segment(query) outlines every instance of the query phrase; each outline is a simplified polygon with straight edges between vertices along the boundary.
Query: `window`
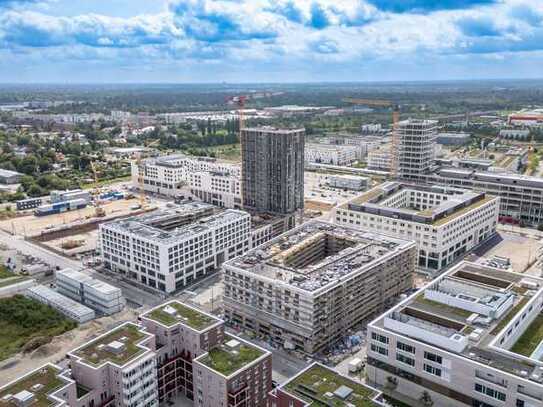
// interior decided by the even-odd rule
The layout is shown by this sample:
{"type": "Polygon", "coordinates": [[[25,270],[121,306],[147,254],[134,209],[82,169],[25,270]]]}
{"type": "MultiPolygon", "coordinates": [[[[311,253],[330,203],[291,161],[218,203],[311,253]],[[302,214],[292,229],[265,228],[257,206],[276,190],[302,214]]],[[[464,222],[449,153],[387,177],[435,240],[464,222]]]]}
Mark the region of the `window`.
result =
{"type": "Polygon", "coordinates": [[[389,338],[385,336],[378,334],[374,332],[373,331],[371,336],[373,340],[376,340],[382,343],[387,344],[389,343],[389,338]]]}
{"type": "Polygon", "coordinates": [[[425,351],[424,354],[424,358],[430,361],[440,364],[442,364],[442,357],[439,355],[438,355],[428,352],[425,351]]]}
{"type": "Polygon", "coordinates": [[[475,391],[476,391],[489,397],[494,398],[501,401],[506,401],[506,397],[505,393],[500,392],[494,389],[478,383],[475,383],[475,391]]]}
{"type": "Polygon", "coordinates": [[[414,365],[415,367],[415,360],[402,354],[398,353],[397,355],[396,353],[396,360],[413,367],[414,365]]]}
{"type": "Polygon", "coordinates": [[[402,351],[410,353],[415,354],[415,347],[405,344],[401,342],[397,342],[397,349],[401,350],[402,351]]]}
{"type": "Polygon", "coordinates": [[[388,349],[385,348],[374,344],[371,344],[371,347],[370,347],[373,352],[376,352],[386,356],[388,356],[388,349]]]}
{"type": "Polygon", "coordinates": [[[426,372],[434,375],[440,377],[442,376],[442,370],[439,368],[426,364],[425,363],[423,367],[426,372]]]}

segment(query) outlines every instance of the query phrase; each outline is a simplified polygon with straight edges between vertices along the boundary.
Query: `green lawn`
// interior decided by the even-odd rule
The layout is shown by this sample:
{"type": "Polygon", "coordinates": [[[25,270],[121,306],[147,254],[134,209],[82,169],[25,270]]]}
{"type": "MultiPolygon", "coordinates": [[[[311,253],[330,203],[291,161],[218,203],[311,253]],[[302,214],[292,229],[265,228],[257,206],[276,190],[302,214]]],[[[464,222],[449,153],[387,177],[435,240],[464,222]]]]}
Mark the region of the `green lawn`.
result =
{"type": "Polygon", "coordinates": [[[511,351],[529,357],[543,340],[543,314],[539,314],[534,320],[528,327],[523,334],[517,341],[512,348],[511,351]]]}
{"type": "Polygon", "coordinates": [[[507,314],[504,318],[501,319],[501,320],[491,332],[492,335],[497,335],[514,317],[526,304],[528,302],[528,298],[527,297],[523,297],[519,303],[512,308],[507,314]]]}
{"type": "Polygon", "coordinates": [[[3,360],[22,350],[26,344],[28,351],[29,343],[48,343],[53,337],[75,328],[77,324],[52,308],[37,301],[20,295],[16,295],[12,297],[0,299],[0,360],[3,360]]]}
{"type": "Polygon", "coordinates": [[[16,276],[15,275],[15,274],[8,270],[5,266],[1,265],[0,266],[0,279],[4,279],[12,277],[16,276]]]}
{"type": "Polygon", "coordinates": [[[151,312],[146,316],[168,326],[171,326],[177,323],[183,323],[197,330],[200,330],[209,326],[218,321],[205,314],[191,308],[185,306],[178,302],[171,302],[151,312]],[[162,310],[167,306],[171,306],[176,310],[181,319],[178,319],[162,310]]]}
{"type": "Polygon", "coordinates": [[[232,353],[221,347],[214,348],[209,351],[207,356],[200,360],[205,365],[217,371],[226,376],[230,375],[236,371],[260,357],[263,353],[258,349],[241,344],[237,353],[232,353]]]}
{"type": "Polygon", "coordinates": [[[427,299],[422,295],[416,298],[416,303],[425,304],[432,307],[439,309],[457,316],[464,319],[469,317],[472,313],[472,312],[459,308],[440,303],[432,300],[427,299]]]}
{"type": "Polygon", "coordinates": [[[60,388],[65,383],[57,377],[58,371],[50,366],[44,368],[12,384],[12,385],[0,392],[0,407],[10,407],[14,405],[13,403],[1,400],[6,394],[16,394],[21,391],[25,390],[29,390],[34,386],[39,384],[43,386],[37,391],[33,391],[36,398],[32,405],[34,407],[46,407],[51,405],[52,403],[47,397],[47,395],[60,388]]]}

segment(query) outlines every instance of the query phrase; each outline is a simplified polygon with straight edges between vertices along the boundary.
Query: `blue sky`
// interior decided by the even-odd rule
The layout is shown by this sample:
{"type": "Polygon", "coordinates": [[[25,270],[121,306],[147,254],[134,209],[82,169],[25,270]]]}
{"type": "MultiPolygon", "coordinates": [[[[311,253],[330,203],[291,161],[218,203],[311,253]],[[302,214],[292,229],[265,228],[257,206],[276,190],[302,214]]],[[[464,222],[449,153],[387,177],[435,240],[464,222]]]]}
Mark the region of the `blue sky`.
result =
{"type": "Polygon", "coordinates": [[[543,78],[543,0],[0,0],[0,82],[59,82],[63,83],[116,82],[294,82],[317,81],[380,81],[521,78],[543,78]]]}

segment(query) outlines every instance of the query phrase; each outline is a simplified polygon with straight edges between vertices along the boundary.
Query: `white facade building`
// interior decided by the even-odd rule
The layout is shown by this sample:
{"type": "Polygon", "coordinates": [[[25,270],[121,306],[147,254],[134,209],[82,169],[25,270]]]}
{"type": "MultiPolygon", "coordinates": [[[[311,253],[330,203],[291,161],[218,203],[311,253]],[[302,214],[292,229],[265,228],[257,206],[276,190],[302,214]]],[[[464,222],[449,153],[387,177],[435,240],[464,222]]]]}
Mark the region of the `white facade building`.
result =
{"type": "Polygon", "coordinates": [[[251,216],[246,212],[229,209],[215,214],[213,206],[202,203],[191,203],[178,206],[176,208],[101,224],[100,229],[101,252],[104,265],[109,269],[136,283],[168,293],[176,291],[197,279],[216,269],[225,261],[243,253],[249,249],[251,216]]]}
{"type": "Polygon", "coordinates": [[[51,306],[65,315],[79,323],[83,323],[92,320],[96,317],[95,312],[90,308],[78,303],[50,288],[42,285],[37,285],[26,289],[25,295],[47,305],[51,306]]]}
{"type": "Polygon", "coordinates": [[[416,241],[419,249],[419,267],[430,272],[435,272],[447,266],[495,234],[499,210],[499,198],[484,194],[456,188],[414,185],[395,182],[385,182],[343,205],[335,209],[335,223],[416,241]]]}
{"type": "Polygon", "coordinates": [[[124,307],[126,302],[122,294],[121,289],[91,277],[87,274],[72,269],[56,270],[56,279],[57,291],[93,309],[103,315],[111,315],[121,311],[124,307]]]}
{"type": "Polygon", "coordinates": [[[385,393],[391,393],[408,405],[417,405],[423,394],[436,406],[515,407],[535,407],[543,405],[543,344],[540,331],[543,324],[543,279],[518,274],[473,263],[462,262],[405,300],[373,321],[368,325],[367,382],[384,389],[385,393]]]}
{"type": "Polygon", "coordinates": [[[359,150],[356,146],[344,145],[321,144],[315,143],[307,143],[305,146],[305,161],[311,163],[319,163],[337,165],[343,165],[348,166],[357,160],[359,155],[359,150]]]}
{"type": "Polygon", "coordinates": [[[212,204],[221,207],[235,209],[239,209],[242,207],[241,186],[241,182],[240,177],[227,172],[209,171],[188,172],[187,185],[182,189],[188,193],[184,196],[192,196],[204,202],[212,204]]]}
{"type": "Polygon", "coordinates": [[[361,191],[365,190],[368,186],[370,182],[369,178],[351,175],[329,175],[327,178],[327,185],[334,188],[344,189],[357,191],[361,191]]]}
{"type": "Polygon", "coordinates": [[[372,151],[368,152],[367,161],[367,165],[368,169],[383,170],[390,171],[392,164],[392,154],[389,146],[388,148],[384,147],[386,148],[372,150],[372,151]]]}

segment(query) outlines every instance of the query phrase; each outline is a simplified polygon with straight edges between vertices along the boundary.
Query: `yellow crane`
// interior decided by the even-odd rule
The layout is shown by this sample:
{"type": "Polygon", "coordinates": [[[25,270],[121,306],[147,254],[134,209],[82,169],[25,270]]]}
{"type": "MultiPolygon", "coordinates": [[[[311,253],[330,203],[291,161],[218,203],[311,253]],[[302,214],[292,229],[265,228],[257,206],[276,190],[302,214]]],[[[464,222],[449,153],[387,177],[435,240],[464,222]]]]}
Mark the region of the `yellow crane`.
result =
{"type": "MultiPolygon", "coordinates": [[[[145,195],[143,170],[142,165],[142,152],[136,153],[136,163],[138,171],[139,198],[139,204],[141,209],[145,209],[146,205],[145,195]]],[[[160,143],[160,138],[150,143],[145,147],[149,148],[152,147],[160,143]]]]}
{"type": "Polygon", "coordinates": [[[92,160],[90,163],[91,167],[94,177],[94,189],[93,193],[95,201],[95,216],[98,217],[103,217],[106,215],[105,211],[102,207],[101,205],[100,192],[101,192],[99,187],[98,180],[97,171],[95,165],[95,164],[92,160]]]}
{"type": "Polygon", "coordinates": [[[398,176],[399,148],[399,137],[397,133],[397,129],[400,117],[400,106],[390,100],[378,99],[345,98],[344,97],[343,102],[358,105],[382,107],[388,107],[392,108],[392,140],[391,153],[392,157],[391,168],[391,174],[394,178],[398,176]]]}

